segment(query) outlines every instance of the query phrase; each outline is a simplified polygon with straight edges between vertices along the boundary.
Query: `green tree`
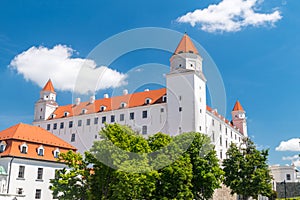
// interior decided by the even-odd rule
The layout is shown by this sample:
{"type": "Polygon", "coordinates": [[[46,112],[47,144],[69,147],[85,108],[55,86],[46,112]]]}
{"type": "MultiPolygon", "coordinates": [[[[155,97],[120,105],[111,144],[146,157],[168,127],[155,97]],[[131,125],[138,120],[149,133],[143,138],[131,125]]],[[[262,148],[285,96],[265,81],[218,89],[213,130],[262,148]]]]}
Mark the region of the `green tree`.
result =
{"type": "Polygon", "coordinates": [[[241,197],[246,200],[250,197],[257,199],[259,194],[266,196],[272,196],[272,186],[271,182],[272,178],[267,164],[268,150],[259,151],[254,144],[250,139],[247,138],[243,140],[243,144],[239,147],[234,144],[231,145],[227,153],[228,158],[223,161],[224,170],[225,174],[225,178],[224,182],[226,186],[231,187],[232,193],[236,193],[243,196],[241,197]]]}
{"type": "Polygon", "coordinates": [[[64,200],[76,200],[87,199],[88,195],[87,191],[89,189],[87,177],[88,179],[90,171],[88,168],[88,164],[83,158],[80,154],[77,154],[72,151],[68,151],[67,153],[61,153],[59,156],[59,161],[64,162],[67,166],[67,168],[59,169],[61,170],[56,170],[55,175],[55,179],[50,180],[51,185],[50,188],[53,192],[53,197],[58,198],[64,200]]]}

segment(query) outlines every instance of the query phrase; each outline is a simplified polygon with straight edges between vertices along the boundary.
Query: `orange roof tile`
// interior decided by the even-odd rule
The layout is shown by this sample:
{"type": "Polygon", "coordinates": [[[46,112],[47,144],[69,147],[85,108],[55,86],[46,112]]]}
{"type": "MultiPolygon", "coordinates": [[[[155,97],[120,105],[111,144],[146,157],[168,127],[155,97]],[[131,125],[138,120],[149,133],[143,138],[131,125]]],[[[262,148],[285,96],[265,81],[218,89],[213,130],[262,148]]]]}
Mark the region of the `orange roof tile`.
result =
{"type": "Polygon", "coordinates": [[[174,53],[175,54],[186,53],[193,52],[195,54],[199,54],[197,49],[194,45],[192,41],[188,35],[186,34],[185,33],[181,40],[174,53]]]}
{"type": "Polygon", "coordinates": [[[234,106],[233,111],[244,111],[244,110],[239,101],[236,101],[236,102],[234,106]]]}
{"type": "Polygon", "coordinates": [[[66,152],[70,150],[76,151],[76,148],[61,139],[49,132],[39,127],[20,123],[16,125],[6,129],[0,132],[0,140],[7,142],[7,146],[4,152],[0,153],[0,156],[11,156],[29,158],[43,160],[56,161],[53,155],[53,151],[59,147],[60,152],[66,152]],[[28,147],[28,152],[25,154],[20,152],[20,146],[24,143],[26,143],[28,147]],[[37,153],[37,148],[41,146],[42,144],[44,148],[44,155],[40,157],[37,153]]]}
{"type": "Polygon", "coordinates": [[[68,117],[75,116],[82,114],[82,109],[86,109],[87,112],[84,114],[90,114],[100,112],[100,110],[101,106],[105,106],[106,108],[104,112],[107,111],[115,110],[120,109],[120,106],[122,102],[126,103],[126,107],[124,108],[129,108],[141,106],[145,105],[145,102],[146,98],[150,98],[152,100],[150,104],[150,105],[158,103],[162,103],[162,97],[167,94],[166,93],[166,88],[161,88],[163,89],[153,90],[147,91],[130,94],[108,98],[104,98],[96,100],[92,104],[88,102],[83,102],[78,105],[71,104],[63,106],[59,106],[55,111],[53,114],[55,115],[55,119],[59,118],[63,118],[65,112],[69,112],[68,117]]]}
{"type": "Polygon", "coordinates": [[[49,91],[55,93],[55,91],[51,80],[50,78],[42,90],[43,91],[49,91]]]}

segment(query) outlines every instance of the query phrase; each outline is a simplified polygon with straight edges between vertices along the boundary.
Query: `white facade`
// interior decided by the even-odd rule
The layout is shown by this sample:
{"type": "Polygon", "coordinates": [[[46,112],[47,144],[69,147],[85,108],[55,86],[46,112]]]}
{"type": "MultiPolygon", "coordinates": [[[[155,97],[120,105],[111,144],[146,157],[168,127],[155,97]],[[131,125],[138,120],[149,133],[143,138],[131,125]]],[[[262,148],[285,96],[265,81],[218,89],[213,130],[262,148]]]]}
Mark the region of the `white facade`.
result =
{"type": "MultiPolygon", "coordinates": [[[[57,117],[54,109],[52,114],[39,117],[36,113],[35,116],[34,125],[42,127],[76,147],[80,153],[82,153],[92,147],[93,141],[98,139],[98,133],[104,125],[102,119],[106,116],[105,123],[115,123],[126,124],[146,135],[154,134],[158,132],[162,132],[172,135],[193,131],[206,134],[210,137],[220,159],[225,158],[227,150],[232,142],[237,143],[241,142],[243,137],[247,137],[247,127],[245,114],[245,110],[238,110],[239,116],[232,122],[230,122],[218,114],[216,110],[208,108],[206,102],[206,80],[202,70],[202,59],[186,34],[170,60],[170,73],[166,75],[166,90],[165,94],[161,94],[162,101],[136,106],[130,106],[106,111],[96,107],[94,111],[88,114],[82,113],[73,115],[69,117],[68,114],[62,117],[57,117]],[[134,113],[135,119],[130,119],[130,113],[134,113]],[[111,115],[115,116],[115,120],[111,121],[111,115]],[[147,112],[147,116],[143,117],[143,112],[147,112]],[[237,120],[241,125],[237,126],[237,120]],[[81,120],[81,124],[77,123],[81,120]]],[[[39,112],[39,109],[46,109],[53,105],[45,103],[44,108],[39,108],[34,112],[39,112]]],[[[78,103],[68,107],[73,109],[82,104],[78,103]]],[[[96,104],[97,100],[92,102],[87,102],[86,105],[96,104]]],[[[149,91],[149,94],[155,93],[155,91],[149,91]]],[[[236,116],[236,109],[232,114],[236,116]]],[[[36,105],[41,106],[38,101],[36,105]]],[[[131,104],[126,101],[125,104],[131,104]]],[[[72,112],[67,110],[66,113],[72,112]]],[[[119,99],[123,97],[115,97],[119,99]]]]}
{"type": "Polygon", "coordinates": [[[294,166],[280,166],[276,165],[274,166],[270,166],[269,168],[273,177],[274,182],[284,182],[282,181],[289,182],[299,182],[300,180],[299,173],[296,167],[294,166]]]}
{"type": "Polygon", "coordinates": [[[55,176],[55,169],[61,169],[66,166],[61,163],[48,161],[36,160],[20,158],[6,157],[0,159],[0,165],[4,167],[7,173],[5,184],[1,187],[5,187],[0,191],[0,199],[13,199],[14,196],[18,199],[30,200],[37,199],[53,199],[51,190],[49,189],[50,183],[50,179],[53,179],[55,176]],[[40,198],[39,196],[37,193],[40,193],[40,198]]]}

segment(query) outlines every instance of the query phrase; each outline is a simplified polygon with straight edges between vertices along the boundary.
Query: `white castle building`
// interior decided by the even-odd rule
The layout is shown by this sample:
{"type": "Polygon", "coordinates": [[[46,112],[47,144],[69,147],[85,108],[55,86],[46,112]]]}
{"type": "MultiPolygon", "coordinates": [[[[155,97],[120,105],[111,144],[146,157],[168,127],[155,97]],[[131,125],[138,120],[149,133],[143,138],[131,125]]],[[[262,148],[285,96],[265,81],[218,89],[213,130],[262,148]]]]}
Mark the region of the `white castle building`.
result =
{"type": "Polygon", "coordinates": [[[245,112],[240,103],[237,101],[232,111],[232,120],[230,121],[218,114],[216,110],[207,106],[206,87],[206,79],[202,69],[202,58],[195,47],[188,35],[185,34],[179,44],[174,53],[170,59],[170,73],[166,75],[166,88],[162,88],[157,90],[147,90],[140,92],[129,94],[127,90],[124,91],[122,96],[109,97],[106,93],[102,99],[96,99],[93,95],[88,102],[80,102],[79,98],[76,99],[74,104],[59,106],[56,101],[56,93],[50,79],[40,93],[40,99],[35,103],[34,125],[39,126],[51,132],[74,146],[82,153],[87,150],[92,146],[94,140],[98,140],[98,133],[105,123],[114,123],[125,124],[130,126],[144,135],[149,135],[161,132],[173,135],[193,131],[204,133],[211,137],[211,140],[215,145],[218,157],[221,159],[225,158],[227,150],[232,142],[237,143],[241,142],[242,138],[247,136],[247,126],[245,112]]]}

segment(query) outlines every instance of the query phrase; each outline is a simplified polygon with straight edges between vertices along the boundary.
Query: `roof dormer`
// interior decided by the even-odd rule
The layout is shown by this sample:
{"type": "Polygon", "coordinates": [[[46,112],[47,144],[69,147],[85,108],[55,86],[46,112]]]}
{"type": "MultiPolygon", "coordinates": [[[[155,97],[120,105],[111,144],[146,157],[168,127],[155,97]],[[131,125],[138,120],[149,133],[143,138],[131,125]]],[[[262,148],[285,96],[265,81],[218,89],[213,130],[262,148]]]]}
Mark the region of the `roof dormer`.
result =
{"type": "Polygon", "coordinates": [[[28,150],[28,146],[25,141],[21,146],[20,144],[20,152],[24,154],[27,154],[28,150]]]}
{"type": "Polygon", "coordinates": [[[40,156],[44,156],[44,149],[43,145],[42,145],[38,147],[37,150],[37,154],[40,156]]]}
{"type": "Polygon", "coordinates": [[[102,106],[104,105],[100,106],[100,112],[102,112],[106,110],[106,106],[102,106]]]}
{"type": "Polygon", "coordinates": [[[81,114],[86,114],[87,113],[87,109],[82,109],[81,114]]]}
{"type": "Polygon", "coordinates": [[[1,141],[0,144],[0,153],[4,152],[6,148],[7,144],[5,141],[1,141]]]}
{"type": "Polygon", "coordinates": [[[53,152],[53,154],[54,158],[58,158],[59,156],[60,151],[59,148],[56,148],[53,152]]]}
{"type": "Polygon", "coordinates": [[[64,117],[68,117],[70,113],[66,111],[65,113],[64,111],[64,117]]]}
{"type": "Polygon", "coordinates": [[[151,103],[152,101],[152,99],[150,98],[146,98],[145,101],[146,106],[147,105],[151,103]]]}
{"type": "Polygon", "coordinates": [[[128,105],[124,102],[121,102],[120,107],[120,108],[124,108],[128,105]]]}

